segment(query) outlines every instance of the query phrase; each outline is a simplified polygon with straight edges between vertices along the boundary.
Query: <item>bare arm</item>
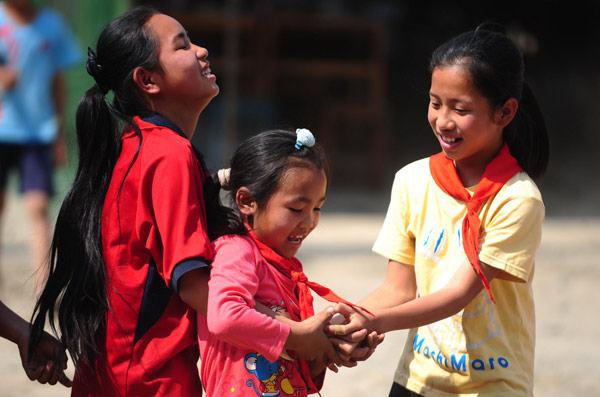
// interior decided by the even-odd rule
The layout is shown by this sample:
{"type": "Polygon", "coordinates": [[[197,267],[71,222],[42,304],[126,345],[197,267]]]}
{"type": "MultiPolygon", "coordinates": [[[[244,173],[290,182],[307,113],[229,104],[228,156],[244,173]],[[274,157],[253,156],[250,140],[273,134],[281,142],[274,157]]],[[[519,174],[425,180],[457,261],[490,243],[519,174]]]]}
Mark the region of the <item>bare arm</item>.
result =
{"type": "Polygon", "coordinates": [[[191,307],[204,316],[206,316],[207,311],[208,291],[208,282],[210,277],[209,268],[200,268],[188,272],[181,276],[178,282],[178,292],[181,299],[191,307]]]}
{"type": "MultiPolygon", "coordinates": [[[[375,312],[376,317],[373,322],[374,328],[383,332],[400,329],[412,328],[432,323],[441,320],[457,313],[465,307],[483,288],[480,278],[469,264],[464,264],[457,271],[445,287],[434,293],[394,307],[375,312]]],[[[500,270],[481,263],[481,267],[490,282],[500,271],[500,270]]]]}
{"type": "MultiPolygon", "coordinates": [[[[393,307],[414,299],[416,295],[416,280],[413,266],[390,260],[385,278],[382,284],[359,302],[359,305],[372,312],[376,310],[393,307]]],[[[356,338],[349,339],[348,336],[339,337],[331,336],[330,339],[344,360],[346,366],[355,366],[358,361],[364,361],[372,355],[375,349],[384,339],[384,333],[370,332],[368,337],[360,346],[356,338]]],[[[336,310],[340,311],[348,320],[356,322],[356,310],[343,305],[337,305],[336,310]]],[[[360,328],[348,323],[347,332],[352,332],[360,328]]],[[[359,317],[370,318],[365,312],[359,317]]],[[[328,332],[334,332],[332,327],[328,327],[328,332]]],[[[372,326],[364,322],[365,327],[372,326]]]]}
{"type": "Polygon", "coordinates": [[[29,323],[0,302],[0,336],[14,342],[18,347],[23,367],[30,380],[37,380],[41,383],[49,383],[53,385],[59,382],[69,388],[72,384],[71,380],[64,374],[67,364],[67,358],[64,350],[59,341],[46,332],[43,332],[40,341],[31,354],[31,359],[29,359],[29,323]]]}
{"type": "MultiPolygon", "coordinates": [[[[372,310],[375,318],[359,310],[350,311],[348,307],[343,307],[336,309],[345,312],[346,316],[351,320],[346,329],[348,333],[358,329],[365,328],[382,333],[394,330],[412,328],[432,323],[443,319],[455,314],[465,307],[483,288],[480,278],[468,263],[464,263],[457,271],[445,287],[435,293],[387,308],[383,307],[372,310]]],[[[501,271],[481,262],[481,268],[489,281],[496,277],[501,271]]]]}
{"type": "Polygon", "coordinates": [[[14,67],[6,65],[0,65],[0,88],[4,91],[8,91],[12,90],[17,83],[17,73],[14,67]]]}
{"type": "Polygon", "coordinates": [[[416,295],[416,281],[415,277],[414,266],[409,265],[390,260],[388,266],[386,276],[382,284],[361,301],[359,305],[371,311],[378,309],[393,307],[409,301],[415,299],[416,295]]]}
{"type": "Polygon", "coordinates": [[[54,147],[56,165],[61,166],[66,164],[67,160],[66,132],[64,126],[64,114],[66,90],[65,80],[63,74],[59,72],[54,75],[52,87],[53,93],[53,97],[55,108],[58,131],[54,147]]]}

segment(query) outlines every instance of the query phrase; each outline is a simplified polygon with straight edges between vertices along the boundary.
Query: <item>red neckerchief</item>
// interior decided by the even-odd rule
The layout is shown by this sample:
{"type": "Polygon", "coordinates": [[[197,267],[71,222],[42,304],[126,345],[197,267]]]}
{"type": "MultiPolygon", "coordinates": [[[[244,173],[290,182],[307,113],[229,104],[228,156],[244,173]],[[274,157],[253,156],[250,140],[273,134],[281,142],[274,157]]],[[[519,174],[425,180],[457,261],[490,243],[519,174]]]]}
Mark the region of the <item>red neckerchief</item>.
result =
{"type": "Polygon", "coordinates": [[[300,310],[300,320],[292,310],[287,310],[295,321],[301,321],[314,315],[313,302],[313,298],[310,291],[311,289],[327,301],[337,303],[343,303],[353,307],[357,307],[372,315],[369,311],[342,298],[329,289],[315,282],[309,281],[303,271],[303,267],[300,261],[296,258],[285,258],[263,243],[259,239],[251,228],[247,225],[248,230],[250,235],[258,247],[263,257],[283,274],[295,282],[296,286],[296,293],[298,298],[300,310]]]}
{"type": "MultiPolygon", "coordinates": [[[[291,318],[296,321],[301,321],[314,315],[313,300],[310,290],[311,289],[325,299],[331,302],[341,302],[354,307],[359,307],[343,299],[329,289],[317,283],[309,281],[303,271],[303,267],[300,261],[294,257],[289,259],[283,257],[263,243],[259,239],[249,225],[246,225],[250,236],[258,247],[261,254],[266,261],[283,274],[295,282],[295,291],[298,299],[298,303],[300,311],[300,319],[294,310],[289,306],[289,300],[284,298],[286,308],[291,318]]],[[[299,370],[302,377],[310,389],[316,390],[320,394],[310,375],[310,369],[308,363],[304,360],[298,359],[300,367],[299,370]]],[[[275,279],[281,294],[284,297],[283,288],[277,279],[275,279]]],[[[366,309],[360,308],[371,314],[366,309]]]]}
{"type": "Polygon", "coordinates": [[[456,169],[452,160],[445,156],[444,151],[432,156],[429,162],[431,175],[438,186],[446,193],[454,198],[465,202],[468,211],[462,223],[463,246],[468,260],[480,278],[491,299],[495,303],[488,281],[481,269],[478,257],[479,247],[479,234],[481,223],[477,214],[482,205],[491,197],[498,193],[505,183],[517,173],[522,170],[517,161],[510,153],[508,146],[504,144],[498,154],[487,166],[472,196],[464,187],[458,176],[456,169]]]}

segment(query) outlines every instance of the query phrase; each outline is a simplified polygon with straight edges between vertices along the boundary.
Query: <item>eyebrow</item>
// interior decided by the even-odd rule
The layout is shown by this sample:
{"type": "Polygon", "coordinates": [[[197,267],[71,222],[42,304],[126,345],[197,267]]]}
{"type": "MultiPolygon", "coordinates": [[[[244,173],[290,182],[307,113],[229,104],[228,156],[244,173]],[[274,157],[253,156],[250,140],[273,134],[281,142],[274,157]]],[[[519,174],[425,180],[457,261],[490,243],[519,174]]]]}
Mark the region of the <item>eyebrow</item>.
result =
{"type": "MultiPolygon", "coordinates": [[[[293,201],[308,202],[312,201],[308,198],[304,196],[298,196],[293,199],[293,201]]],[[[319,201],[319,202],[323,202],[326,200],[326,196],[323,196],[319,201]]]]}
{"type": "MultiPolygon", "coordinates": [[[[469,104],[472,102],[470,101],[459,97],[457,98],[450,98],[450,101],[453,102],[457,102],[463,104],[469,104]]],[[[439,96],[434,93],[430,91],[429,94],[430,97],[434,97],[435,99],[439,100],[441,99],[440,96],[439,96]]]]}
{"type": "Polygon", "coordinates": [[[188,32],[187,31],[183,31],[174,36],[172,41],[173,43],[180,39],[181,39],[185,40],[188,36],[188,32]]]}

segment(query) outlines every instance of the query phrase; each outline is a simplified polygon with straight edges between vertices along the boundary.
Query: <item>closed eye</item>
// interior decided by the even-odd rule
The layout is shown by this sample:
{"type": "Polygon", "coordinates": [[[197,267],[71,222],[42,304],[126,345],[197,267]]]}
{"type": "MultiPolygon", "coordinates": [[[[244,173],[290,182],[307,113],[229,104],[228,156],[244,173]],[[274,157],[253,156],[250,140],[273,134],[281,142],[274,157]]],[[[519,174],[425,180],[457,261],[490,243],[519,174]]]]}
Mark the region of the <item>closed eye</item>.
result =
{"type": "Polygon", "coordinates": [[[190,42],[186,40],[187,41],[181,44],[177,47],[177,50],[188,50],[190,47],[190,42]]]}

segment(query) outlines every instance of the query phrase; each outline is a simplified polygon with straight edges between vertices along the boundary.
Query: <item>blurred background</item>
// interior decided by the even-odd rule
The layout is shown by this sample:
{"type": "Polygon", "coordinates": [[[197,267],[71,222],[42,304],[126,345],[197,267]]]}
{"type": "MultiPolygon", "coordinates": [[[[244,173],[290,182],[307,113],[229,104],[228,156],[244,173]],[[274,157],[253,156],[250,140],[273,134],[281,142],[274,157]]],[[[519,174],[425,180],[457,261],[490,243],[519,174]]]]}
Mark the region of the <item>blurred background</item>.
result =
{"type": "MultiPolygon", "coordinates": [[[[600,1],[533,0],[527,1],[279,0],[50,0],[34,2],[60,10],[76,34],[83,49],[95,46],[98,34],[111,18],[136,5],[152,5],[180,20],[194,43],[208,48],[210,63],[222,91],[203,112],[194,139],[212,169],[223,167],[235,147],[246,137],[266,129],[307,127],[327,149],[333,171],[322,223],[300,253],[308,276],[351,300],[358,300],[379,284],[385,274],[385,260],[369,252],[385,214],[394,173],[405,164],[440,150],[426,120],[430,78],[428,63],[431,52],[444,41],[487,20],[503,24],[524,54],[526,74],[546,117],[550,137],[551,163],[547,174],[537,182],[544,197],[547,216],[534,284],[538,319],[535,393],[542,396],[600,395],[600,369],[597,364],[600,290],[596,286],[600,277],[600,178],[597,173],[600,115],[600,52],[597,48],[600,37],[600,1]]],[[[0,267],[0,298],[27,319],[32,307],[26,220],[14,181],[3,221],[0,267]]],[[[401,332],[388,336],[388,341],[359,372],[346,371],[328,378],[323,396],[386,395],[405,335],[401,332]]],[[[14,346],[0,340],[3,361],[0,365],[0,396],[67,396],[65,389],[31,384],[22,372],[14,346]]],[[[94,83],[83,65],[68,72],[68,101],[67,122],[71,152],[69,165],[59,171],[55,212],[73,176],[76,161],[73,127],[74,110],[81,95],[94,83]]]]}
{"type": "MultiPolygon", "coordinates": [[[[536,94],[547,119],[551,146],[551,163],[547,175],[539,181],[549,216],[600,215],[600,177],[593,171],[600,140],[597,128],[600,123],[600,52],[595,48],[600,35],[600,1],[537,0],[527,1],[484,1],[292,0],[86,0],[55,0],[41,2],[59,9],[72,25],[83,47],[94,46],[99,32],[109,19],[132,6],[143,4],[155,6],[177,18],[188,31],[193,41],[209,50],[212,69],[222,90],[203,113],[194,139],[206,156],[210,168],[222,166],[233,149],[244,138],[264,129],[308,127],[327,148],[333,168],[332,193],[367,193],[371,200],[383,192],[385,201],[395,171],[409,162],[440,150],[426,121],[429,83],[428,61],[431,53],[440,43],[463,31],[473,29],[486,20],[503,24],[524,53],[527,78],[536,94]]],[[[73,108],[79,97],[93,83],[82,66],[69,75],[70,103],[73,108]]],[[[356,211],[369,208],[357,197],[342,201],[356,211]]]]}

